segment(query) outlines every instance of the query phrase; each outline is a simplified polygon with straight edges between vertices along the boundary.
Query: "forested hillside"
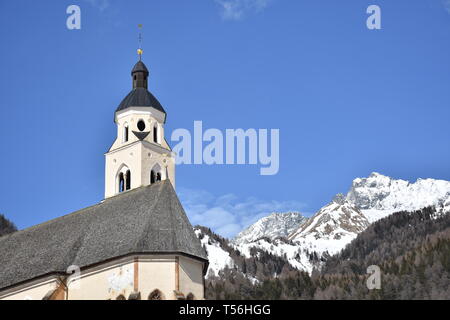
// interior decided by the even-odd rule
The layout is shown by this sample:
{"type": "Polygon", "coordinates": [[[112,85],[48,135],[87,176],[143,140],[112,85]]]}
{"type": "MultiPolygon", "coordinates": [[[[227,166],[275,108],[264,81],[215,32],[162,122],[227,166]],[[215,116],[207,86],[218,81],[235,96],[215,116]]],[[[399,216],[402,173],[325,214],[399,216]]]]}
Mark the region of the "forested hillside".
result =
{"type": "Polygon", "coordinates": [[[7,234],[17,231],[17,229],[15,225],[4,216],[5,215],[0,214],[0,237],[7,234]]]}
{"type": "Polygon", "coordinates": [[[219,276],[208,279],[206,291],[208,299],[450,299],[450,214],[438,216],[434,208],[427,208],[419,211],[395,213],[371,225],[364,231],[340,253],[328,259],[320,270],[315,270],[311,276],[307,273],[285,268],[278,274],[255,279],[237,268],[224,270],[219,276]],[[367,266],[376,265],[381,268],[381,290],[369,290],[366,285],[367,277],[367,266]]]}
{"type": "Polygon", "coordinates": [[[213,242],[217,242],[220,246],[220,248],[226,251],[233,261],[233,266],[225,268],[222,274],[226,274],[227,277],[234,278],[244,274],[246,278],[250,280],[272,278],[275,276],[295,270],[288,262],[285,258],[274,255],[266,251],[256,248],[251,248],[251,258],[246,257],[230,243],[227,239],[223,238],[218,235],[213,233],[209,228],[201,227],[196,227],[197,230],[201,230],[202,233],[199,235],[199,239],[204,243],[204,237],[208,238],[209,245],[213,242]]]}

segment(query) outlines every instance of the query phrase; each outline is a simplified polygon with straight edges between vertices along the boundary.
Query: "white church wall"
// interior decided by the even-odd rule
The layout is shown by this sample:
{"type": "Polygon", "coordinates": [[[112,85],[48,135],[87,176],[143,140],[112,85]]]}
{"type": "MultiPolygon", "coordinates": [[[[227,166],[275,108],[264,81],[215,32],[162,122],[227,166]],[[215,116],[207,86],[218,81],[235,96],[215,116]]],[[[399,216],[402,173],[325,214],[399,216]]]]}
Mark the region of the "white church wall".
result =
{"type": "Polygon", "coordinates": [[[128,146],[125,151],[120,149],[117,151],[106,154],[105,177],[105,198],[107,198],[115,195],[118,193],[117,186],[117,174],[122,166],[125,165],[130,169],[131,175],[131,189],[137,188],[142,185],[141,177],[138,172],[141,172],[141,152],[142,148],[140,147],[139,142],[134,143],[136,144],[128,146]]]}
{"type": "Polygon", "coordinates": [[[152,292],[156,289],[162,292],[165,299],[167,300],[171,300],[175,299],[174,292],[176,288],[176,267],[175,256],[154,256],[150,257],[139,257],[139,268],[138,285],[142,300],[147,300],[151,292],[152,292]]]}
{"type": "Polygon", "coordinates": [[[180,279],[180,291],[186,296],[190,293],[192,293],[196,300],[204,300],[203,279],[203,265],[201,262],[187,257],[181,256],[179,261],[180,265],[179,277],[180,279]]]}
{"type": "Polygon", "coordinates": [[[138,257],[130,256],[112,261],[84,270],[78,275],[65,278],[66,284],[61,285],[57,277],[40,279],[21,286],[6,292],[0,293],[0,300],[41,300],[49,293],[58,288],[63,289],[58,297],[59,299],[76,300],[115,300],[121,295],[126,299],[137,289],[141,294],[141,299],[146,301],[154,290],[159,290],[166,301],[175,299],[174,291],[177,290],[186,296],[191,293],[198,299],[204,299],[203,284],[203,263],[194,259],[182,256],[170,255],[142,255],[138,257]],[[177,266],[177,256],[178,258],[178,269],[177,266]]]}
{"type": "Polygon", "coordinates": [[[162,176],[162,180],[169,179],[175,189],[175,160],[170,151],[168,151],[161,153],[161,151],[152,146],[148,144],[142,144],[142,148],[141,155],[142,153],[141,174],[141,180],[143,183],[142,185],[150,185],[150,173],[152,169],[159,166],[161,170],[162,176]]]}
{"type": "Polygon", "coordinates": [[[123,295],[127,299],[134,290],[134,261],[128,257],[128,261],[115,261],[114,264],[105,264],[89,270],[82,271],[80,277],[71,281],[67,284],[68,289],[67,300],[115,300],[119,295],[123,295]]]}
{"type": "MultiPolygon", "coordinates": [[[[155,289],[161,291],[165,300],[171,300],[175,299],[174,291],[177,289],[177,280],[176,255],[141,255],[136,259],[131,256],[120,262],[116,261],[106,265],[99,266],[94,269],[83,271],[79,280],[68,282],[68,300],[105,300],[109,299],[114,300],[121,294],[127,299],[132,292],[137,288],[141,295],[141,300],[147,300],[149,296],[155,289]]],[[[190,293],[194,294],[196,299],[203,299],[203,264],[193,259],[180,256],[178,272],[179,291],[186,296],[190,293]]]]}
{"type": "Polygon", "coordinates": [[[146,107],[135,107],[127,109],[123,112],[118,114],[116,119],[117,129],[117,136],[110,150],[114,150],[128,144],[135,142],[140,140],[133,134],[133,131],[140,132],[136,124],[141,120],[143,120],[145,124],[145,128],[143,132],[150,132],[144,141],[154,143],[153,136],[153,129],[154,125],[157,125],[158,131],[158,144],[167,149],[170,148],[165,141],[164,136],[163,114],[152,108],[146,107]],[[125,142],[123,138],[124,126],[128,124],[129,130],[128,141],[125,142]]]}
{"type": "Polygon", "coordinates": [[[56,277],[48,279],[41,279],[37,281],[26,284],[10,290],[4,292],[0,292],[0,300],[42,300],[48,292],[55,290],[58,286],[58,281],[56,277]]]}

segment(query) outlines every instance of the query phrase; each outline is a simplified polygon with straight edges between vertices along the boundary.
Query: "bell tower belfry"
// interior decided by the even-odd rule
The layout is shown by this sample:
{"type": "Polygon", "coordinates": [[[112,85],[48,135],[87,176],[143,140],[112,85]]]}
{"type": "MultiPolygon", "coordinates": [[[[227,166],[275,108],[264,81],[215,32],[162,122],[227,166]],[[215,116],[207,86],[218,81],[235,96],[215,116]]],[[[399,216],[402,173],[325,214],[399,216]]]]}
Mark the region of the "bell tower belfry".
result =
{"type": "Polygon", "coordinates": [[[116,110],[114,120],[117,126],[117,136],[113,144],[105,156],[106,160],[105,171],[105,199],[135,188],[152,184],[162,180],[169,179],[175,189],[175,157],[165,139],[164,126],[166,119],[166,113],[161,104],[148,90],[149,71],[141,59],[142,50],[138,49],[139,59],[131,71],[132,81],[132,90],[123,100],[116,110]]]}

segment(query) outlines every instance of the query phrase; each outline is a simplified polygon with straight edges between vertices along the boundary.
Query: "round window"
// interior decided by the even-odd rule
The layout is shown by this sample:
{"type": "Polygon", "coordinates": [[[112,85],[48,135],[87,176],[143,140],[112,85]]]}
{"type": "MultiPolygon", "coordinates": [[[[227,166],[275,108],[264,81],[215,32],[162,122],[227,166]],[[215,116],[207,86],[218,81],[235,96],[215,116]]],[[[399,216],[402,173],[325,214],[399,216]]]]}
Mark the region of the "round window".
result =
{"type": "Polygon", "coordinates": [[[144,132],[146,125],[145,127],[145,122],[143,120],[139,120],[139,122],[137,124],[138,129],[142,132],[143,130],[144,132]]]}

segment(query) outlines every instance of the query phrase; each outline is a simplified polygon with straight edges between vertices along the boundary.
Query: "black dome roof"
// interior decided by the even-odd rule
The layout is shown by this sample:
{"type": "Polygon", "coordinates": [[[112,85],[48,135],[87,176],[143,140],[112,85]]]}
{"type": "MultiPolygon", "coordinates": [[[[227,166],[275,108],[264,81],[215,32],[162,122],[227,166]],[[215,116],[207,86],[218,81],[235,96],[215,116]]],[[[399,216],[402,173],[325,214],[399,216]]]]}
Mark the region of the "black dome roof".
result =
{"type": "Polygon", "coordinates": [[[130,107],[153,107],[161,112],[166,113],[164,109],[157,99],[148,91],[147,80],[149,73],[148,69],[140,59],[134,66],[131,72],[132,77],[133,81],[133,89],[129,93],[122,101],[116,110],[116,112],[126,109],[130,107]]]}
{"type": "Polygon", "coordinates": [[[122,101],[116,110],[116,112],[120,111],[132,106],[137,107],[152,107],[164,113],[166,113],[162,106],[156,98],[145,88],[137,87],[132,90],[122,101]]]}
{"type": "Polygon", "coordinates": [[[131,72],[132,75],[137,72],[143,72],[149,74],[149,72],[147,68],[144,63],[140,60],[135,64],[131,72]]]}

